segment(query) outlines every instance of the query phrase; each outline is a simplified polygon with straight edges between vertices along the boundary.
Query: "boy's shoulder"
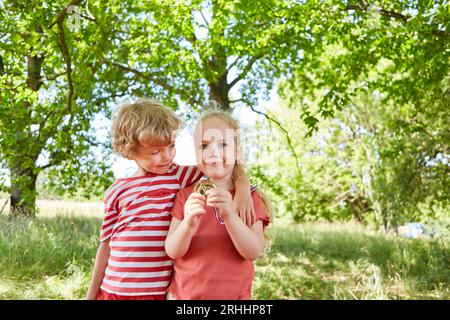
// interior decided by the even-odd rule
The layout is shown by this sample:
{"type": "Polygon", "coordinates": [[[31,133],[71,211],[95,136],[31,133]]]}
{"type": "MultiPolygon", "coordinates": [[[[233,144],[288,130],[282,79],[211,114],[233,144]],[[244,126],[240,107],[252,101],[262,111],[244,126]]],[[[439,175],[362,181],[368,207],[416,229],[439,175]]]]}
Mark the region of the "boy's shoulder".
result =
{"type": "Polygon", "coordinates": [[[162,174],[148,173],[141,175],[134,175],[129,177],[117,178],[104,193],[105,199],[112,196],[125,191],[129,189],[138,187],[141,185],[146,185],[158,181],[162,183],[168,183],[168,181],[173,180],[173,183],[178,183],[178,178],[177,176],[180,169],[180,165],[174,164],[167,173],[162,174]]]}

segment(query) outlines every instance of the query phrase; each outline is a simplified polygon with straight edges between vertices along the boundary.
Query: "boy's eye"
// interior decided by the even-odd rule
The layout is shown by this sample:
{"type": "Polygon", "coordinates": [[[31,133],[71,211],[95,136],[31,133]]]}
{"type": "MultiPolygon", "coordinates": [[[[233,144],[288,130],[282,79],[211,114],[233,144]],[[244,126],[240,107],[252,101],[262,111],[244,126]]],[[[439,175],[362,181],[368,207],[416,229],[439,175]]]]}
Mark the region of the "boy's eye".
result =
{"type": "Polygon", "coordinates": [[[220,147],[225,148],[227,147],[227,144],[226,143],[222,143],[221,142],[220,147]]]}
{"type": "Polygon", "coordinates": [[[202,144],[201,147],[202,150],[205,150],[206,149],[208,145],[206,144],[202,144]]]}

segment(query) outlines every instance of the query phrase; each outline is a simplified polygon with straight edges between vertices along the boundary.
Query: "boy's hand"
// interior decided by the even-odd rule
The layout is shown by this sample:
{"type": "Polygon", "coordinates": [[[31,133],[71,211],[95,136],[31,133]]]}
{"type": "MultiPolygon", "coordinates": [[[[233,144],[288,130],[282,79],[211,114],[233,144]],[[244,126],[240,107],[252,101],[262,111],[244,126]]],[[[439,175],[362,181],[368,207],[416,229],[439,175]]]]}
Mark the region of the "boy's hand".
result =
{"type": "Polygon", "coordinates": [[[204,196],[199,193],[194,192],[190,195],[185,203],[184,208],[184,219],[189,227],[196,230],[200,222],[200,217],[206,213],[205,208],[205,202],[206,200],[204,196]]]}
{"type": "Polygon", "coordinates": [[[222,219],[225,219],[230,216],[235,214],[235,211],[233,207],[233,199],[231,194],[227,190],[217,187],[213,189],[206,192],[207,197],[206,205],[218,208],[220,212],[222,219]]]}
{"type": "Polygon", "coordinates": [[[244,193],[236,193],[233,202],[233,207],[235,212],[237,212],[242,221],[250,227],[255,223],[256,219],[253,202],[250,189],[249,188],[248,193],[242,194],[244,193]]]}

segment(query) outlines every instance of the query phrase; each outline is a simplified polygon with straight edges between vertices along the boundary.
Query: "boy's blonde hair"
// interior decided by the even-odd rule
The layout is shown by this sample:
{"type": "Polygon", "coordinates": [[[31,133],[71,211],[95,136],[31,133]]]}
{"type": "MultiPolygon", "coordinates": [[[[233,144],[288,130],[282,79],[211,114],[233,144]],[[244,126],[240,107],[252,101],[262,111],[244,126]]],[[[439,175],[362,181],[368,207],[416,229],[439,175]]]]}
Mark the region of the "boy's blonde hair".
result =
{"type": "Polygon", "coordinates": [[[112,146],[116,153],[125,158],[132,156],[138,144],[148,144],[154,146],[163,146],[171,143],[177,130],[180,128],[181,122],[173,110],[165,106],[158,101],[150,99],[138,99],[137,101],[120,106],[113,117],[111,129],[112,142],[112,146]]]}
{"type": "MultiPolygon", "coordinates": [[[[233,174],[233,181],[235,181],[236,174],[244,171],[244,154],[240,136],[240,126],[237,120],[234,119],[232,115],[228,112],[220,108],[220,105],[216,102],[212,101],[209,106],[203,113],[198,120],[195,131],[201,123],[201,122],[211,118],[218,118],[222,120],[235,130],[235,138],[237,157],[237,162],[236,162],[233,174]]],[[[269,218],[269,221],[272,225],[273,221],[273,207],[271,202],[268,196],[261,190],[258,188],[255,190],[261,198],[265,207],[266,212],[269,218]]],[[[264,235],[266,242],[265,247],[266,251],[270,249],[271,239],[268,234],[268,233],[265,227],[264,231],[264,235]]]]}

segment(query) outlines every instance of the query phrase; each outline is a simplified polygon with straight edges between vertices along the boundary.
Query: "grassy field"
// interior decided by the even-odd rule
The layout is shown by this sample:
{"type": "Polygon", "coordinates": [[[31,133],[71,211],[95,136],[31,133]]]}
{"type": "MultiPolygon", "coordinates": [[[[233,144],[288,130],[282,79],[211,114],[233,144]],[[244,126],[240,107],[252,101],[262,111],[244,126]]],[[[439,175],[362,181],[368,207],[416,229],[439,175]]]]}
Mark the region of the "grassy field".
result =
{"type": "MultiPolygon", "coordinates": [[[[355,224],[325,223],[290,225],[285,222],[276,224],[272,231],[273,244],[270,252],[257,262],[253,293],[254,299],[450,299],[450,261],[449,244],[442,240],[402,239],[376,232],[355,224]]],[[[35,220],[12,220],[0,214],[0,299],[82,299],[86,294],[92,266],[98,243],[98,232],[101,222],[101,203],[44,202],[40,201],[41,212],[35,220]]]]}

